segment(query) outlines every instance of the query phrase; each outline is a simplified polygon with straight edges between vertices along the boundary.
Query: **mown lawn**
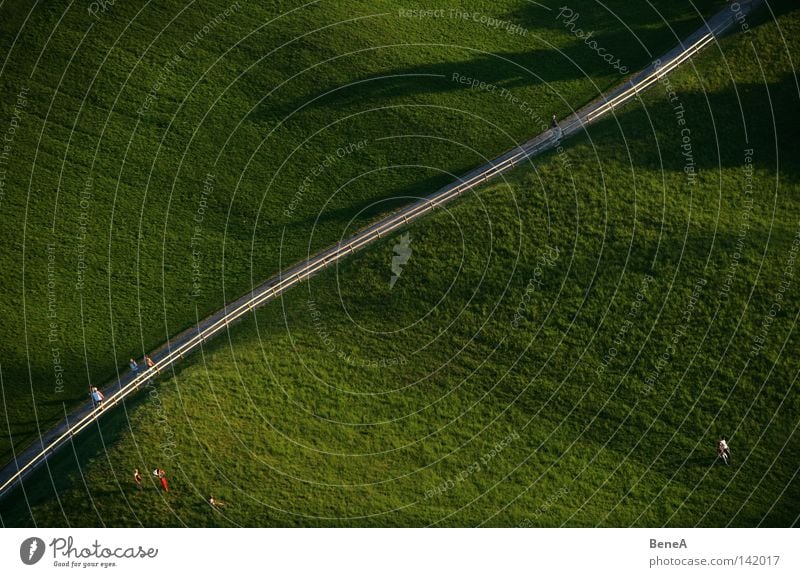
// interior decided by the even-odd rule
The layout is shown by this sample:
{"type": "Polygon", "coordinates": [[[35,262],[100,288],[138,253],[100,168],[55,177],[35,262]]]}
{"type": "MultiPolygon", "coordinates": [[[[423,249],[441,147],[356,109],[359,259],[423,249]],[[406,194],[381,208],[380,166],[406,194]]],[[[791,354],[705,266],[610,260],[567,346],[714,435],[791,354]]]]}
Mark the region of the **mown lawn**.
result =
{"type": "MultiPolygon", "coordinates": [[[[537,133],[552,112],[562,116],[620,80],[621,75],[564,27],[554,0],[542,7],[520,0],[453,2],[444,16],[409,16],[405,10],[423,7],[383,0],[296,3],[207,1],[186,3],[120,2],[90,14],[91,3],[46,2],[36,5],[14,0],[1,6],[0,132],[12,136],[3,164],[0,224],[5,237],[0,255],[0,330],[3,409],[0,413],[0,462],[9,461],[12,445],[19,450],[85,398],[88,385],[108,383],[127,364],[269,276],[414,197],[431,192],[457,175],[537,133]],[[491,93],[455,82],[454,74],[494,85],[529,103],[533,114],[491,93]],[[518,27],[516,34],[480,21],[483,16],[518,27]],[[450,15],[457,8],[478,18],[450,15]]],[[[606,49],[633,71],[698,26],[701,14],[711,13],[722,1],[701,0],[696,9],[665,2],[659,9],[610,1],[610,12],[581,0],[571,3],[606,49]],[[623,11],[630,30],[621,27],[614,11],[623,11]]]]}
{"type": "Polygon", "coordinates": [[[88,526],[240,525],[339,526],[359,525],[622,526],[785,526],[796,524],[800,507],[797,374],[798,255],[800,215],[797,155],[799,93],[791,62],[798,60],[799,13],[784,1],[761,13],[751,33],[726,38],[643,97],[555,152],[408,228],[406,242],[396,235],[291,291],[215,342],[87,434],[0,505],[3,525],[88,526]],[[141,493],[130,480],[134,466],[146,472],[160,466],[170,474],[171,494],[161,494],[148,475],[141,493]],[[714,444],[719,435],[727,435],[733,452],[733,467],[715,462],[714,444]],[[391,289],[392,258],[406,246],[411,254],[391,289]],[[214,512],[204,501],[212,493],[228,505],[214,512]]]}

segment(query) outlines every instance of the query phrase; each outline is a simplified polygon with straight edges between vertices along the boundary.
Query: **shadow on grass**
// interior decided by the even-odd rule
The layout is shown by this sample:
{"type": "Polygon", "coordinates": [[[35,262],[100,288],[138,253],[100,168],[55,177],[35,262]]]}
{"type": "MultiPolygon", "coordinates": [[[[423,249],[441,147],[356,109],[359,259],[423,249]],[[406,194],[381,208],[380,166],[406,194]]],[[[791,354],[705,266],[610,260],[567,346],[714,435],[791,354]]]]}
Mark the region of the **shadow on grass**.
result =
{"type": "MultiPolygon", "coordinates": [[[[701,15],[709,16],[725,5],[719,0],[703,0],[691,8],[679,3],[654,8],[645,4],[626,4],[624,11],[599,7],[595,1],[575,0],[568,8],[578,19],[567,24],[559,9],[548,10],[534,3],[527,3],[498,18],[522,27],[526,39],[539,48],[524,51],[487,53],[477,48],[437,44],[438,48],[457,51],[469,57],[366,72],[347,86],[327,85],[300,99],[277,107],[275,102],[265,103],[252,114],[256,120],[273,120],[297,113],[302,109],[363,110],[375,103],[384,106],[400,102],[415,102],[428,95],[459,91],[469,93],[471,80],[501,89],[513,90],[533,86],[581,79],[611,77],[600,81],[598,89],[602,91],[623,80],[626,74],[633,73],[676,45],[701,25],[701,15]],[[582,36],[578,38],[578,29],[590,37],[603,52],[618,57],[623,72],[603,60],[582,36]],[[563,35],[567,42],[559,47],[543,48],[537,29],[563,35]]],[[[350,60],[366,58],[361,67],[369,67],[377,53],[369,51],[350,57],[346,62],[337,60],[331,66],[355,65],[350,60]]],[[[453,26],[471,25],[472,19],[464,24],[454,17],[453,26]]],[[[412,45],[402,50],[414,50],[412,45]]]]}
{"type": "MultiPolygon", "coordinates": [[[[679,91],[679,99],[685,110],[685,125],[688,129],[691,160],[684,154],[686,142],[662,87],[655,87],[651,93],[656,95],[657,101],[645,100],[647,108],[638,103],[598,122],[589,129],[593,140],[599,141],[624,139],[627,148],[631,151],[634,165],[652,170],[681,172],[692,162],[696,171],[744,166],[744,147],[756,150],[751,160],[755,167],[774,172],[777,160],[775,150],[792,150],[800,138],[800,119],[797,115],[772,117],[770,106],[775,110],[797,109],[800,104],[794,77],[786,75],[780,81],[765,85],[753,84],[737,84],[738,98],[732,90],[721,92],[679,91]],[[651,122],[660,138],[655,141],[651,122]]],[[[784,160],[780,165],[781,172],[792,178],[800,180],[800,164],[784,160]]]]}
{"type": "MultiPolygon", "coordinates": [[[[37,523],[31,517],[29,509],[43,503],[56,501],[61,493],[68,490],[77,490],[85,497],[88,509],[92,497],[120,495],[119,491],[95,491],[91,487],[87,488],[81,478],[80,470],[87,466],[93,459],[102,458],[106,447],[115,445],[129,427],[127,413],[134,410],[148,399],[141,392],[123,402],[128,411],[116,409],[108,413],[98,422],[89,427],[74,438],[70,445],[64,447],[37,470],[24,480],[21,485],[0,499],[0,525],[7,527],[33,526],[37,523]]],[[[102,524],[102,519],[97,518],[98,524],[102,524]]],[[[68,518],[64,524],[69,525],[68,518]]],[[[142,471],[143,477],[147,471],[142,471]]]]}
{"type": "Polygon", "coordinates": [[[518,23],[528,29],[546,28],[553,29],[564,29],[563,21],[568,12],[561,12],[562,5],[572,11],[572,18],[577,13],[576,25],[587,31],[619,28],[624,25],[632,29],[647,30],[651,32],[658,27],[663,27],[668,34],[673,35],[666,27],[666,22],[674,29],[676,34],[692,32],[698,27],[696,20],[699,14],[708,17],[725,6],[724,0],[697,0],[690,6],[683,3],[661,3],[656,7],[649,3],[609,2],[602,4],[592,0],[572,0],[560,4],[552,10],[545,10],[533,2],[523,3],[517,8],[505,14],[504,18],[518,23]]]}
{"type": "Polygon", "coordinates": [[[346,86],[327,86],[314,95],[309,95],[302,101],[295,101],[276,112],[273,103],[263,105],[253,113],[255,119],[274,118],[279,111],[285,116],[297,112],[302,108],[342,111],[357,111],[412,102],[416,104],[427,101],[426,95],[461,92],[467,95],[490,94],[500,101],[502,88],[511,91],[537,85],[580,79],[589,74],[610,74],[612,69],[604,68],[596,69],[597,60],[586,57],[594,54],[581,44],[574,44],[559,50],[537,50],[491,54],[470,50],[471,58],[456,61],[427,63],[412,66],[395,68],[357,78],[346,86]]]}

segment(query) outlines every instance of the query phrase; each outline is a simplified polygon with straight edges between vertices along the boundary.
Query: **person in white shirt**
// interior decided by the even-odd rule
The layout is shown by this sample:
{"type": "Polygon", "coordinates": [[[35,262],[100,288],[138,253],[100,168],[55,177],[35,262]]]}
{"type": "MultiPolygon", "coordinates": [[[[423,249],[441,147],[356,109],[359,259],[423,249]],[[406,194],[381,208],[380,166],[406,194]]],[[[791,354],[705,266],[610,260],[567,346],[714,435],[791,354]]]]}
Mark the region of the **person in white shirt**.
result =
{"type": "Polygon", "coordinates": [[[718,442],[717,448],[718,452],[718,457],[722,458],[726,465],[729,465],[730,455],[730,450],[725,437],[722,437],[718,442]]]}
{"type": "Polygon", "coordinates": [[[95,407],[99,406],[103,402],[105,398],[102,392],[96,387],[91,387],[91,396],[93,403],[95,407]]]}

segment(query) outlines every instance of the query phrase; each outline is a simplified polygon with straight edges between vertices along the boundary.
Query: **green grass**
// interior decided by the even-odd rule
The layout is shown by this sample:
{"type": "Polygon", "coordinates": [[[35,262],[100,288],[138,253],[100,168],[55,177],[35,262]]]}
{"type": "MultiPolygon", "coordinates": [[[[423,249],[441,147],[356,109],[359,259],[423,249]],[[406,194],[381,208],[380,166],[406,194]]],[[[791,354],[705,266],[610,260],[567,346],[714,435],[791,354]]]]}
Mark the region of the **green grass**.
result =
{"type": "MultiPolygon", "coordinates": [[[[87,385],[108,383],[131,356],[140,356],[281,269],[418,195],[428,194],[461,173],[540,131],[540,123],[491,93],[469,90],[451,79],[454,73],[496,84],[531,103],[539,116],[564,115],[620,80],[619,74],[569,33],[551,12],[519,0],[451,4],[521,25],[528,34],[511,35],[469,20],[401,17],[394,1],[343,1],[299,5],[283,2],[249,3],[221,17],[186,55],[180,48],[231,5],[226,2],[161,3],[119,2],[93,18],[84,5],[49,2],[31,11],[27,2],[11,1],[0,7],[3,54],[0,130],[6,131],[19,93],[26,88],[27,99],[6,164],[0,218],[5,240],[0,262],[4,298],[0,302],[4,410],[0,412],[0,461],[4,462],[62,416],[64,409],[85,401],[87,385]],[[364,146],[314,175],[315,168],[341,148],[365,140],[364,146]],[[203,195],[203,181],[213,173],[213,190],[203,195]],[[308,177],[308,187],[294,207],[291,202],[308,177]],[[81,263],[86,265],[82,288],[77,288],[81,263]],[[49,269],[47,246],[54,246],[49,269]]],[[[612,1],[641,41],[635,43],[611,13],[592,9],[592,1],[573,2],[600,42],[634,70],[690,32],[721,1],[696,1],[697,9],[666,3],[658,9],[612,1]]]]}
{"type": "Polygon", "coordinates": [[[0,505],[4,525],[252,525],[345,526],[354,525],[787,526],[796,523],[800,502],[796,460],[800,403],[796,394],[798,281],[787,275],[798,220],[798,91],[790,60],[797,61],[800,18],[787,2],[775,4],[779,25],[763,21],[749,34],[727,38],[669,78],[685,110],[697,175],[694,185],[687,179],[679,124],[662,85],[566,145],[564,153],[551,154],[408,228],[413,252],[393,290],[388,287],[396,235],[309,281],[235,328],[103,422],[0,505]],[[152,486],[138,493],[129,479],[134,466],[147,471],[159,466],[169,471],[173,493],[163,496],[152,486]],[[729,436],[735,466],[714,464],[714,442],[721,433],[729,436]],[[744,150],[753,148],[752,205],[746,204],[744,150]],[[203,502],[211,492],[230,504],[223,512],[212,512],[203,502]],[[558,257],[540,263],[547,246],[559,248],[558,257]],[[779,293],[781,308],[765,325],[779,293]],[[752,350],[761,334],[764,348],[752,350]]]}

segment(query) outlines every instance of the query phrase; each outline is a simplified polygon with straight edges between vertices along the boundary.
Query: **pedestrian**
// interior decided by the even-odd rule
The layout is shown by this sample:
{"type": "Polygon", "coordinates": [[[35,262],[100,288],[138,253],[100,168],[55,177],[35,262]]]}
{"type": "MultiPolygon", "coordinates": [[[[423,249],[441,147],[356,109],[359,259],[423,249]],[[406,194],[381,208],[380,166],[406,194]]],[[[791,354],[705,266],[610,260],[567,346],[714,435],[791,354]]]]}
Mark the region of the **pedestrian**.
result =
{"type": "Polygon", "coordinates": [[[136,484],[139,490],[142,490],[142,478],[140,472],[138,468],[134,469],[133,477],[136,484]]]}
{"type": "Polygon", "coordinates": [[[717,444],[718,457],[722,458],[726,465],[730,466],[730,449],[728,445],[725,437],[724,436],[720,438],[717,444]]]}
{"type": "Polygon", "coordinates": [[[553,137],[556,141],[560,140],[562,136],[562,131],[558,123],[556,116],[552,114],[550,126],[553,137]]]}
{"type": "Polygon", "coordinates": [[[145,353],[144,358],[144,360],[147,367],[148,368],[153,368],[155,365],[154,361],[147,355],[145,353]]]}
{"type": "Polygon", "coordinates": [[[104,394],[100,391],[99,391],[97,387],[91,387],[91,392],[90,392],[94,408],[100,406],[105,399],[104,394]]]}
{"type": "Polygon", "coordinates": [[[154,476],[158,477],[161,485],[164,492],[169,492],[168,482],[166,477],[165,470],[158,468],[153,472],[154,476]]]}
{"type": "Polygon", "coordinates": [[[138,365],[134,358],[130,358],[129,362],[129,366],[132,371],[134,372],[138,372],[138,365]]]}

